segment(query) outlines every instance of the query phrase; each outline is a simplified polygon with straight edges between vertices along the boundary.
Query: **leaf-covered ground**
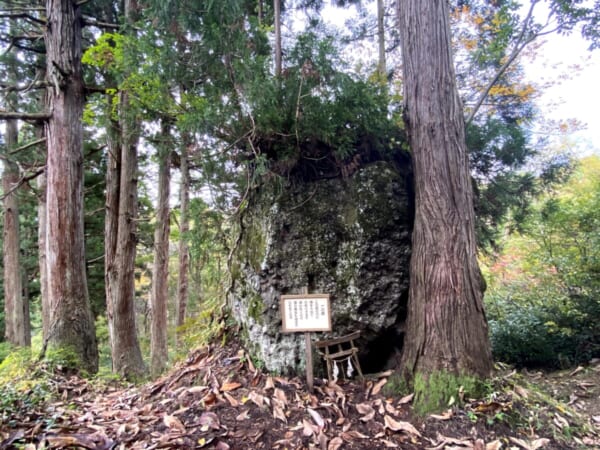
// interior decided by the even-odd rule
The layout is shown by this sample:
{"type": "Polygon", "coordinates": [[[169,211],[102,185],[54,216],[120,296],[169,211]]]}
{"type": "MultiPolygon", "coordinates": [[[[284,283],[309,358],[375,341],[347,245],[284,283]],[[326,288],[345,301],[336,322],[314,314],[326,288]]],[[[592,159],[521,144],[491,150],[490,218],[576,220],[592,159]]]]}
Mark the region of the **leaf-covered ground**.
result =
{"type": "Polygon", "coordinates": [[[540,373],[529,374],[506,370],[497,376],[494,393],[481,400],[458,399],[445,411],[419,419],[412,412],[412,395],[392,395],[386,374],[370,378],[365,382],[341,382],[335,385],[318,379],[313,393],[308,393],[302,380],[273,376],[258,371],[239,345],[232,344],[225,347],[209,347],[195,351],[167,375],[150,384],[137,388],[100,387],[77,377],[53,376],[51,381],[58,400],[33,406],[18,400],[12,409],[4,412],[0,425],[0,449],[53,449],[60,448],[111,449],[319,449],[325,450],[402,448],[407,449],[525,449],[600,448],[600,363],[565,372],[547,375],[540,373]]]}

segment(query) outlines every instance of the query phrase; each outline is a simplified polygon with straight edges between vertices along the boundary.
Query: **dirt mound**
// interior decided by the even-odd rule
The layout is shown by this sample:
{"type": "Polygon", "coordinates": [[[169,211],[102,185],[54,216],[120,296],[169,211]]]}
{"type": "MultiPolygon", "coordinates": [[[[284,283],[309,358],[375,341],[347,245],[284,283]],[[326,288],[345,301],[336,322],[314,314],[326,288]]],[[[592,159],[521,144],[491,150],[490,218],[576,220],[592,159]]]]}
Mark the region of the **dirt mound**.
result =
{"type": "MultiPolygon", "coordinates": [[[[415,449],[473,449],[490,450],[503,448],[532,449],[589,448],[600,447],[598,416],[577,412],[576,403],[584,398],[579,390],[570,406],[560,402],[532,383],[539,374],[523,375],[508,371],[498,378],[503,387],[482,400],[455,399],[460,406],[452,405],[443,413],[422,418],[413,416],[410,396],[393,395],[386,387],[388,374],[370,378],[364,383],[349,381],[334,383],[316,379],[314,393],[308,393],[301,379],[272,376],[256,369],[244,350],[236,343],[224,347],[212,346],[197,350],[165,376],[152,383],[139,388],[97,387],[77,377],[55,379],[58,400],[30,409],[16,409],[12,415],[2,418],[0,449],[84,448],[89,449],[194,449],[203,448],[226,449],[377,449],[392,448],[415,449]]],[[[595,370],[587,368],[576,373],[589,393],[595,370]]],[[[552,377],[545,377],[541,386],[553,386],[552,377]]],[[[598,406],[598,398],[585,400],[598,406]]],[[[565,383],[567,374],[559,380],[565,383]]]]}

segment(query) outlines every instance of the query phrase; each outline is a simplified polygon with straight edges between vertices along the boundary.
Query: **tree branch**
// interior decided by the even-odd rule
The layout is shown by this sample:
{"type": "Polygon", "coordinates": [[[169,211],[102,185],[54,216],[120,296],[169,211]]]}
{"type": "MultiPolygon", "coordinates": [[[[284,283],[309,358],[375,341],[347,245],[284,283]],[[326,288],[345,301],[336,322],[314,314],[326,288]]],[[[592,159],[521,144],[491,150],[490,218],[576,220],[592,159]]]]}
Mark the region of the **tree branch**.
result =
{"type": "Polygon", "coordinates": [[[86,16],[85,18],[84,16],[84,25],[87,26],[93,26],[99,28],[114,30],[119,30],[120,26],[116,24],[105,22],[98,21],[98,20],[92,17],[90,17],[86,16]]]}
{"type": "Polygon", "coordinates": [[[2,201],[18,189],[24,184],[36,178],[40,175],[45,171],[45,166],[44,166],[34,172],[24,176],[12,187],[8,191],[3,193],[0,197],[0,201],[2,201]]]}
{"type": "Polygon", "coordinates": [[[47,138],[42,138],[28,143],[20,147],[13,149],[8,153],[12,155],[37,145],[45,142],[47,138]]]}
{"type": "Polygon", "coordinates": [[[50,112],[32,113],[25,113],[10,111],[0,110],[0,120],[8,120],[15,119],[19,120],[44,121],[48,120],[52,115],[50,112]]]}
{"type": "Polygon", "coordinates": [[[14,92],[29,91],[33,89],[42,89],[51,85],[45,81],[35,81],[25,86],[19,85],[11,85],[0,83],[0,91],[5,92],[14,92]]]}
{"type": "Polygon", "coordinates": [[[42,19],[37,18],[33,16],[27,12],[22,10],[15,10],[11,11],[6,11],[0,12],[0,18],[17,19],[21,18],[26,20],[32,23],[40,25],[46,25],[46,21],[42,19]]]}
{"type": "Polygon", "coordinates": [[[533,0],[526,17],[524,20],[522,29],[516,41],[515,46],[510,56],[500,68],[481,94],[465,121],[465,125],[469,125],[494,86],[512,63],[526,46],[538,37],[538,33],[532,35],[524,41],[523,40],[533,17],[533,11],[535,6],[539,0],[533,0]]]}

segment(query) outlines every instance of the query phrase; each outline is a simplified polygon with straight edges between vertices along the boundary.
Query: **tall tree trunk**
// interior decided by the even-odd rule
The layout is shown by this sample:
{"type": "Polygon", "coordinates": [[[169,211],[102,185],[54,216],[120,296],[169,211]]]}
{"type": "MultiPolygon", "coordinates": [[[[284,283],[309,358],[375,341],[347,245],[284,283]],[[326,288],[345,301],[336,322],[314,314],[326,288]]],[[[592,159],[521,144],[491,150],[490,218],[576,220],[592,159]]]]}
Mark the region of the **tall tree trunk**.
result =
{"type": "Polygon", "coordinates": [[[83,186],[82,117],[84,102],[84,90],[81,65],[81,26],[83,21],[78,5],[73,0],[46,0],[47,25],[45,33],[48,81],[51,86],[48,96],[48,109],[52,114],[46,125],[46,133],[48,152],[47,167],[46,250],[49,304],[49,330],[44,342],[52,346],[69,348],[76,353],[85,369],[92,373],[98,370],[98,352],[93,319],[89,301],[85,268],[83,213],[83,186]]]}
{"type": "Polygon", "coordinates": [[[45,339],[49,335],[50,329],[49,319],[50,315],[50,307],[48,295],[48,289],[46,247],[46,195],[47,184],[46,179],[46,173],[44,172],[37,177],[37,187],[39,192],[38,201],[38,245],[40,280],[40,289],[42,320],[42,335],[45,339]]]}
{"type": "Polygon", "coordinates": [[[22,306],[23,324],[23,342],[22,346],[29,347],[31,346],[31,333],[30,306],[29,302],[30,294],[28,282],[28,272],[23,268],[22,274],[23,298],[22,306]]]}
{"type": "Polygon", "coordinates": [[[188,145],[190,145],[190,137],[184,134],[184,141],[181,150],[181,157],[180,168],[181,174],[180,197],[180,230],[179,253],[179,271],[177,291],[177,327],[182,326],[185,320],[187,306],[189,294],[189,261],[190,257],[189,252],[188,238],[189,228],[189,200],[190,178],[188,160],[188,145]]]}
{"type": "Polygon", "coordinates": [[[151,299],[151,373],[156,376],[163,371],[168,361],[167,324],[168,284],[169,216],[170,176],[170,156],[171,152],[169,148],[169,129],[168,125],[163,125],[161,147],[159,151],[159,172],[157,217],[154,238],[154,257],[151,299]]]}
{"type": "Polygon", "coordinates": [[[439,371],[485,377],[490,374],[492,363],[487,324],[482,301],[484,284],[477,262],[473,194],[466,146],[462,103],[458,95],[451,52],[447,5],[445,0],[404,0],[399,3],[399,13],[404,76],[405,114],[414,165],[416,214],[413,234],[407,327],[401,364],[403,373],[409,378],[418,373],[426,375],[439,371]]]}
{"type": "MultiPolygon", "coordinates": [[[[28,341],[25,335],[24,299],[22,292],[22,277],[20,259],[19,221],[18,195],[15,189],[19,181],[19,175],[18,166],[9,160],[10,152],[6,152],[7,159],[4,159],[4,170],[2,176],[2,187],[5,194],[3,202],[4,211],[3,244],[4,291],[5,327],[5,336],[7,341],[16,346],[26,346],[28,341]]],[[[5,138],[7,150],[16,147],[18,142],[18,125],[16,120],[7,120],[5,138]]]]}
{"type": "Polygon", "coordinates": [[[385,40],[385,0],[377,0],[377,25],[378,33],[377,31],[378,41],[378,52],[379,56],[378,61],[378,71],[382,78],[386,76],[386,63],[385,40]]]}
{"type": "MultiPolygon", "coordinates": [[[[119,94],[120,122],[111,121],[109,125],[107,148],[105,239],[105,282],[107,305],[107,313],[113,370],[128,379],[137,379],[145,373],[145,368],[137,334],[135,311],[135,266],[137,235],[137,201],[138,157],[137,153],[139,126],[131,116],[128,92],[123,91],[119,94]]],[[[130,1],[125,1],[125,16],[130,22],[135,11],[135,5],[130,1]]],[[[108,97],[107,109],[109,114],[113,104],[112,97],[108,97]]]]}
{"type": "Polygon", "coordinates": [[[279,77],[282,73],[282,49],[281,26],[281,0],[273,0],[274,14],[274,18],[275,50],[274,48],[275,56],[275,75],[279,77]]]}

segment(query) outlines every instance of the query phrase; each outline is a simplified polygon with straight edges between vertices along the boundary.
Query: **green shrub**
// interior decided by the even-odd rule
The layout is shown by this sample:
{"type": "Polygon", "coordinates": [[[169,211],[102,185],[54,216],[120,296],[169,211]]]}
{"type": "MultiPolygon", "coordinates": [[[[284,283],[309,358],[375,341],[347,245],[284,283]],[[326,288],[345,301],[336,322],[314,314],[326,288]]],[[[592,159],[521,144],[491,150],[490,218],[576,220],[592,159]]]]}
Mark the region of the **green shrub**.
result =
{"type": "Polygon", "coordinates": [[[553,304],[546,307],[528,304],[524,302],[520,306],[515,304],[505,306],[501,314],[497,314],[497,310],[490,308],[489,320],[492,346],[495,359],[522,367],[564,368],[568,366],[587,362],[591,358],[600,355],[600,334],[598,326],[600,315],[592,312],[585,313],[576,305],[571,305],[567,308],[560,308],[553,304]]]}
{"type": "Polygon", "coordinates": [[[0,342],[0,363],[10,354],[13,349],[11,345],[7,342],[0,342]]]}

